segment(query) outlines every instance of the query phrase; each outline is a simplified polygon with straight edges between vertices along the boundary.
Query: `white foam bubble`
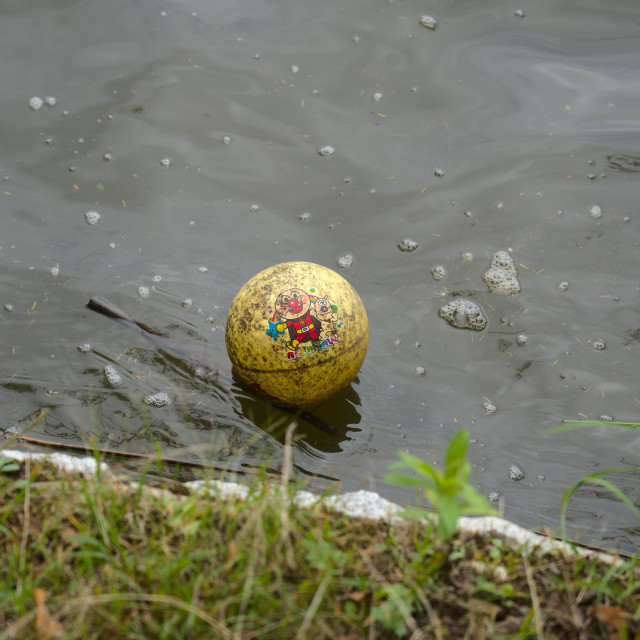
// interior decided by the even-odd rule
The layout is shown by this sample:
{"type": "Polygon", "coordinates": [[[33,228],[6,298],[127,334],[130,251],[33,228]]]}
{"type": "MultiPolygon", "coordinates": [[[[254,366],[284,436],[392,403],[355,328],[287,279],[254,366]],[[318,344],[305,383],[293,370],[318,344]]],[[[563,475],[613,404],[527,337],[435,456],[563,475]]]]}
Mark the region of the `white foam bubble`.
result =
{"type": "Polygon", "coordinates": [[[602,210],[600,206],[595,204],[589,208],[589,214],[592,218],[597,219],[601,218],[602,214],[602,210]]]}
{"type": "Polygon", "coordinates": [[[524,473],[517,465],[513,464],[512,464],[509,469],[509,473],[511,480],[515,481],[519,481],[523,479],[524,477],[524,473]]]}
{"type": "Polygon", "coordinates": [[[441,265],[437,265],[431,269],[431,273],[434,279],[434,280],[438,281],[442,279],[446,276],[447,272],[445,267],[441,265]]]}
{"type": "Polygon", "coordinates": [[[481,331],[487,326],[487,320],[481,308],[474,302],[465,298],[457,298],[439,308],[439,315],[455,328],[481,331]]]}
{"type": "Polygon", "coordinates": [[[42,107],[44,103],[42,99],[40,97],[34,96],[29,101],[29,108],[35,111],[40,110],[42,107]]]}
{"type": "Polygon", "coordinates": [[[110,386],[115,387],[119,386],[122,382],[122,379],[120,375],[112,365],[107,365],[104,369],[104,375],[106,379],[110,386]]]}
{"type": "Polygon", "coordinates": [[[520,291],[520,285],[517,276],[517,272],[514,266],[514,260],[507,251],[498,251],[494,256],[490,267],[487,272],[483,275],[483,279],[491,292],[500,295],[514,295],[520,291]]]}
{"type": "Polygon", "coordinates": [[[161,407],[170,404],[170,398],[168,394],[164,392],[157,392],[159,393],[147,395],[142,399],[145,404],[161,407]]]}
{"type": "Polygon", "coordinates": [[[402,251],[408,252],[415,251],[419,246],[418,242],[410,238],[403,238],[398,244],[398,248],[402,251]]]}
{"type": "Polygon", "coordinates": [[[89,211],[85,213],[85,217],[86,221],[89,225],[96,225],[102,216],[96,211],[89,211]]]}
{"type": "Polygon", "coordinates": [[[489,401],[485,401],[483,404],[486,414],[493,414],[497,412],[497,408],[494,404],[489,401]]]}
{"type": "Polygon", "coordinates": [[[428,15],[423,15],[420,19],[420,25],[429,30],[434,30],[437,28],[438,24],[437,20],[433,17],[428,15]]]}
{"type": "Polygon", "coordinates": [[[339,267],[343,268],[347,268],[352,266],[354,259],[353,254],[348,253],[341,256],[337,259],[337,263],[339,267]]]}

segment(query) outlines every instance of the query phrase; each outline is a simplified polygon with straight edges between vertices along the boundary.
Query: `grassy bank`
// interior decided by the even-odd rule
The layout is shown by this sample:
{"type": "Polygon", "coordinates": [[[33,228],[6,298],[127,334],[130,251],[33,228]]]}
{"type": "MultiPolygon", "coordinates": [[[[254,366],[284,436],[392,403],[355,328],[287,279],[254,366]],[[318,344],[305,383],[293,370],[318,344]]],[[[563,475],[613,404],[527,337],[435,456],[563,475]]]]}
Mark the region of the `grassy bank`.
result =
{"type": "Polygon", "coordinates": [[[194,494],[120,483],[109,477],[84,477],[61,472],[44,463],[29,462],[0,464],[0,546],[4,560],[0,567],[0,638],[119,638],[300,638],[353,640],[360,638],[639,638],[640,571],[636,560],[622,560],[613,564],[585,558],[522,553],[508,547],[502,539],[459,534],[442,543],[433,527],[410,520],[397,524],[355,520],[320,507],[301,509],[290,500],[291,487],[254,483],[247,501],[235,503],[194,494]]]}

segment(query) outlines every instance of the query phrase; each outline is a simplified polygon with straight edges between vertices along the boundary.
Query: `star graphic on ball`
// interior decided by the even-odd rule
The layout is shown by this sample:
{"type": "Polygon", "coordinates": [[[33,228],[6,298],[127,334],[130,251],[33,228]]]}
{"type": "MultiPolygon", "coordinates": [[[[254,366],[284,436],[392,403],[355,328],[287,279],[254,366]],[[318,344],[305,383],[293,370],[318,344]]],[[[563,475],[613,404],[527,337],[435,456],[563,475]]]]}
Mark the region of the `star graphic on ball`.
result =
{"type": "Polygon", "coordinates": [[[276,325],[277,324],[269,320],[269,327],[265,334],[272,337],[274,341],[277,340],[277,339],[280,334],[277,329],[276,325]]]}

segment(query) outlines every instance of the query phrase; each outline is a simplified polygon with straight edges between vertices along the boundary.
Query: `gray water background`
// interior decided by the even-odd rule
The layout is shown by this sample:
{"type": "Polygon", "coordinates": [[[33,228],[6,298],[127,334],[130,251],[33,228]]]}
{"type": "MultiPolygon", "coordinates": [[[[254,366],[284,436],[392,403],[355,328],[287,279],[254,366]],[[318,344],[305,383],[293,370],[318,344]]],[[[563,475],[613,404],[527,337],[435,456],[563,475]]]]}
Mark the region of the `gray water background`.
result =
{"type": "MultiPolygon", "coordinates": [[[[463,426],[471,429],[474,482],[484,494],[499,493],[507,517],[530,528],[557,530],[562,492],[580,477],[610,467],[639,465],[637,433],[601,427],[559,434],[545,433],[565,419],[639,420],[639,349],[640,6],[636,0],[445,1],[322,0],[175,1],[5,1],[0,5],[2,189],[0,195],[0,426],[53,441],[86,442],[133,452],[153,452],[222,464],[279,467],[287,415],[263,404],[224,379],[214,380],[114,322],[85,309],[89,296],[100,295],[227,368],[223,330],[227,308],[243,283],[267,265],[304,259],[337,269],[357,289],[368,311],[372,337],[366,362],[352,387],[316,410],[340,430],[335,439],[301,422],[295,460],[299,476],[339,480],[346,491],[366,487],[403,503],[413,496],[381,481],[400,448],[439,464],[450,436],[463,426]],[[453,329],[437,315],[453,291],[466,291],[490,319],[484,333],[453,329]],[[511,251],[523,291],[509,298],[489,293],[482,277],[497,250],[511,251]],[[142,398],[163,390],[172,404],[148,407],[142,398]],[[110,363],[123,378],[120,387],[110,387],[102,372],[110,363]],[[33,96],[56,98],[54,106],[28,107],[33,96]],[[447,278],[435,282],[430,272],[436,264],[446,267],[447,278]],[[419,243],[413,253],[398,250],[404,237],[419,243]],[[437,18],[435,31],[420,26],[424,14],[437,18]],[[87,225],[87,211],[100,212],[98,225],[87,225]],[[519,482],[509,478],[512,464],[525,473],[519,482]],[[326,158],[317,151],[328,144],[336,151],[326,158]],[[337,266],[347,253],[354,259],[350,267],[337,266]],[[593,204],[602,207],[600,219],[588,213],[593,204]],[[516,345],[518,334],[527,334],[527,346],[516,345]],[[498,412],[486,413],[487,399],[498,412]]],[[[604,489],[585,487],[570,504],[570,534],[584,541],[636,551],[640,529],[629,510],[604,489]]],[[[638,474],[618,473],[609,477],[640,507],[638,474]]]]}

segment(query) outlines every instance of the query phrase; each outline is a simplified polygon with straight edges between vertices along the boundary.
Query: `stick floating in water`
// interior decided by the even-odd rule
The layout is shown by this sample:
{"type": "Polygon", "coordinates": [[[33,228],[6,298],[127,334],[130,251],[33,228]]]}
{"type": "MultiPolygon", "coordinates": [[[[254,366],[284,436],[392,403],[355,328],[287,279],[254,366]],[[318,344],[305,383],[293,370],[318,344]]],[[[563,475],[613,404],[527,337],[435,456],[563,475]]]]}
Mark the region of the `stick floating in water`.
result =
{"type": "MultiPolygon", "coordinates": [[[[181,358],[201,365],[218,375],[218,368],[203,360],[202,355],[189,349],[153,327],[137,321],[117,306],[100,297],[92,297],[86,307],[107,317],[114,319],[128,328],[146,337],[164,349],[171,352],[181,358]]],[[[257,392],[241,380],[236,379],[231,376],[223,376],[230,380],[234,380],[237,384],[257,397],[272,405],[289,412],[319,429],[330,434],[337,435],[337,430],[332,426],[306,411],[302,410],[298,407],[291,407],[281,403],[262,392],[257,392]]]]}

